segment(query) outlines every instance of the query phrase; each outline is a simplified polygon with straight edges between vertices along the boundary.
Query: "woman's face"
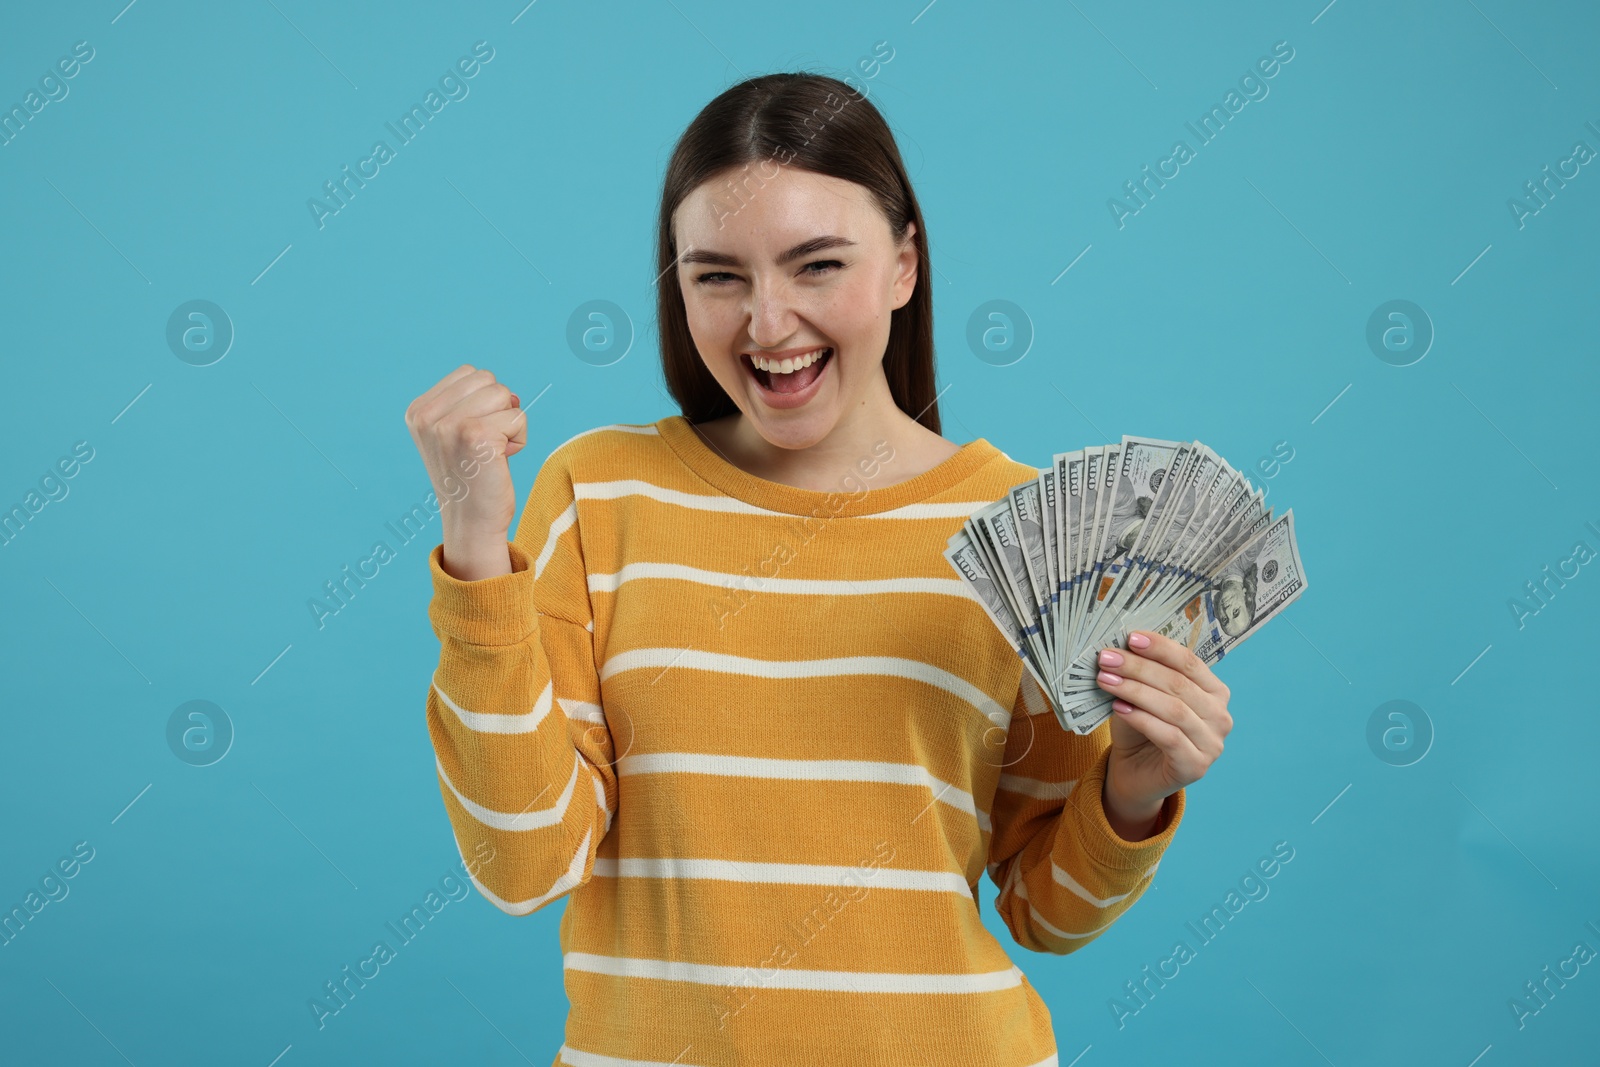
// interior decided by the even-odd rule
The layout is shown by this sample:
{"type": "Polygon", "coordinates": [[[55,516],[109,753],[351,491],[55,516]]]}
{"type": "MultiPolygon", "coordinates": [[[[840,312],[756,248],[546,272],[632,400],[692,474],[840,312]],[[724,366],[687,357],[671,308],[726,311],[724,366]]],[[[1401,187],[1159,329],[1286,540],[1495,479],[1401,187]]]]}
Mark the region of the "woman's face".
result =
{"type": "Polygon", "coordinates": [[[898,245],[866,189],[855,183],[770,162],[727,171],[694,189],[673,214],[677,264],[690,333],[704,364],[753,427],[773,446],[802,449],[825,439],[846,416],[882,418],[893,405],[882,370],[892,311],[908,302],[918,278],[913,226],[898,245]],[[810,367],[790,374],[758,372],[751,355],[798,359],[815,351],[820,359],[810,367]]]}

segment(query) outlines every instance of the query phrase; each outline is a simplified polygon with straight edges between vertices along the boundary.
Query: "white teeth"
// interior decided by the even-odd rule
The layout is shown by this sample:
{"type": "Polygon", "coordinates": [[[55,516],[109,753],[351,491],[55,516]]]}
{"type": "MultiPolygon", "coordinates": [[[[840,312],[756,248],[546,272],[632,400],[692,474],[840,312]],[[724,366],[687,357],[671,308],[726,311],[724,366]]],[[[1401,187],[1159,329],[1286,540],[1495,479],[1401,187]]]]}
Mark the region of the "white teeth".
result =
{"type": "Polygon", "coordinates": [[[775,361],[751,354],[752,364],[759,369],[775,373],[787,374],[808,366],[818,361],[829,349],[824,347],[797,358],[786,358],[780,361],[775,361]]]}

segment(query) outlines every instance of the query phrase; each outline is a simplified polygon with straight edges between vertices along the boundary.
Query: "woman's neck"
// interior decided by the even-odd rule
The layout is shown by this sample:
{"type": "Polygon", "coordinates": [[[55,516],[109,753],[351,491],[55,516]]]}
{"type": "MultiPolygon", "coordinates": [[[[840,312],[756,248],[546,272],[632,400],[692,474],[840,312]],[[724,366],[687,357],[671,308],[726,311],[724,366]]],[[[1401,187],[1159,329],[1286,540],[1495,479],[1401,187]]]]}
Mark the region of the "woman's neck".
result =
{"type": "Polygon", "coordinates": [[[792,449],[773,445],[739,412],[694,427],[723,458],[748,474],[791,487],[820,492],[848,492],[866,480],[870,488],[884,488],[916,477],[954,455],[960,447],[916,422],[896,407],[891,408],[892,414],[880,413],[838,424],[826,438],[805,449],[792,449]],[[870,480],[863,478],[863,469],[877,472],[870,480]]]}

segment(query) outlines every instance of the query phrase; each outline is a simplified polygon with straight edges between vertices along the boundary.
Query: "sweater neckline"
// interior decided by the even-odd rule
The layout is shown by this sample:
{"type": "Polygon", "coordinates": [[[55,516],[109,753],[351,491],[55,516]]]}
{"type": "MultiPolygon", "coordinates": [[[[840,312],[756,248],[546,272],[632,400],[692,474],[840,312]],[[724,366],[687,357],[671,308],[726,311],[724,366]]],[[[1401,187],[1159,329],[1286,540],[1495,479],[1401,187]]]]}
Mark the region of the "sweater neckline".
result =
{"type": "MultiPolygon", "coordinates": [[[[1002,453],[983,437],[967,443],[939,464],[909,479],[881,488],[872,486],[873,478],[858,470],[855,484],[846,485],[848,474],[841,473],[838,491],[825,491],[802,489],[755,476],[732,464],[703,439],[700,432],[681,414],[667,416],[654,423],[658,432],[682,462],[705,481],[730,496],[762,509],[793,515],[814,515],[825,512],[832,517],[873,515],[921,502],[958,484],[1002,453]]],[[[879,470],[889,469],[894,460],[879,463],[879,470]]],[[[876,456],[863,458],[864,463],[876,460],[876,456]]]]}

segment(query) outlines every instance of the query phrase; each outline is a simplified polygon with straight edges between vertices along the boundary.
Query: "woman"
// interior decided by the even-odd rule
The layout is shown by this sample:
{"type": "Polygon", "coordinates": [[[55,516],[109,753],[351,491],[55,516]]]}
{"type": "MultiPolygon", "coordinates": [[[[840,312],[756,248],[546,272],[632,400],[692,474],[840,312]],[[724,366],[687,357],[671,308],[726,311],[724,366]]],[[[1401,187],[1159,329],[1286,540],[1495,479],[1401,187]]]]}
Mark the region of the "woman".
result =
{"type": "Polygon", "coordinates": [[[667,169],[659,219],[659,329],[665,378],[682,412],[649,424],[605,424],[562,443],[543,464],[510,540],[515,499],[505,460],[528,440],[519,400],[487,370],[462,365],[410,405],[406,418],[445,508],[442,543],[430,555],[441,660],[426,702],[443,799],[460,850],[484,855],[473,882],[502,911],[524,915],[571,894],[559,929],[570,1012],[558,1064],[959,1063],[1015,1067],[1056,1063],[1049,1010],[979,918],[977,883],[988,869],[1002,920],[1021,947],[1061,955],[1086,945],[1141,896],[1183,814],[1184,791],[1222,751],[1228,688],[1175,640],[1137,635],[1102,659],[1120,714],[1087,736],[1063,730],[1014,652],[940,554],[969,512],[1036,474],[982,439],[958,446],[942,437],[935,395],[926,229],[894,141],[878,110],[837,80],[777,73],[736,84],[711,102],[682,135],[667,169]]]}

